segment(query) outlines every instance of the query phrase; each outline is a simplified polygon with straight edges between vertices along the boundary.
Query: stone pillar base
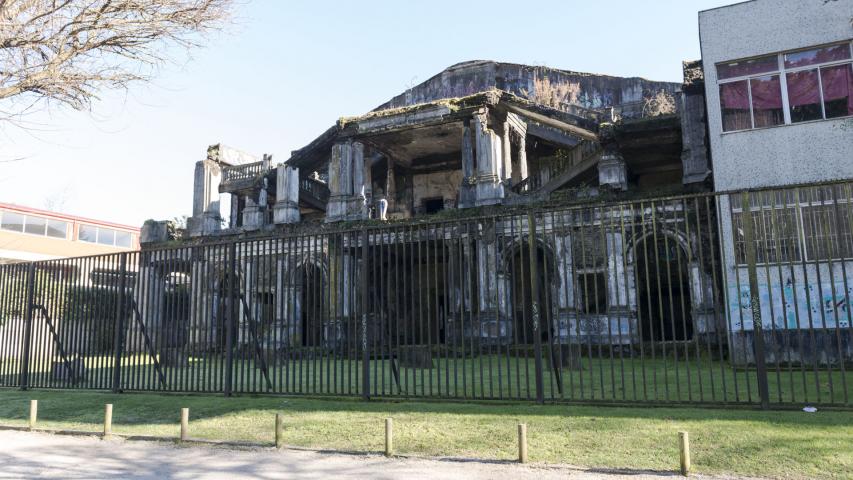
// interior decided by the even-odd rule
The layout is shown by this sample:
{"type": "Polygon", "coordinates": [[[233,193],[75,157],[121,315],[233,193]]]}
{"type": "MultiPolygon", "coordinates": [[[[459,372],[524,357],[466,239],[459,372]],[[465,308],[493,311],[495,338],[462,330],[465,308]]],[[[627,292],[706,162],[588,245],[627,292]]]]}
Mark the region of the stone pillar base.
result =
{"type": "Polygon", "coordinates": [[[265,223],[265,209],[258,206],[246,206],[243,211],[243,229],[247,231],[259,230],[265,223]]]}
{"type": "Polygon", "coordinates": [[[345,220],[347,207],[347,201],[345,197],[339,195],[330,197],[327,206],[327,212],[325,220],[327,223],[341,221],[345,220]]]}
{"type": "Polygon", "coordinates": [[[476,198],[475,205],[478,206],[497,205],[502,203],[504,196],[504,185],[496,178],[493,180],[486,180],[478,181],[476,188],[476,198]]]}
{"type": "Polygon", "coordinates": [[[605,153],[601,158],[598,165],[599,181],[599,185],[609,187],[614,190],[627,191],[627,166],[622,156],[617,153],[605,153]]]}
{"type": "Polygon", "coordinates": [[[275,224],[285,224],[298,223],[301,219],[298,205],[292,202],[276,202],[273,207],[273,219],[275,224]]]}
{"type": "Polygon", "coordinates": [[[194,237],[208,235],[218,232],[221,228],[220,218],[214,214],[205,213],[200,216],[189,217],[187,220],[187,231],[190,237],[194,237]]]}

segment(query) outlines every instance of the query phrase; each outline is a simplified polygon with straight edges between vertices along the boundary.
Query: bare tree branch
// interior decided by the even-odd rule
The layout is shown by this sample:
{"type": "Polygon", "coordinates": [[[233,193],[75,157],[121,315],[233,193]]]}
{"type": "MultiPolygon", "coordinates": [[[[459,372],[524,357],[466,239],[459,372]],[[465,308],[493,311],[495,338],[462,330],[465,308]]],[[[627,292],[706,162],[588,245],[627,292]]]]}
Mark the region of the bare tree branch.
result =
{"type": "Polygon", "coordinates": [[[0,101],[14,101],[21,97],[33,95],[40,99],[57,101],[77,109],[87,109],[103,88],[125,88],[133,82],[149,80],[158,67],[170,59],[166,54],[168,47],[183,47],[188,49],[199,45],[202,34],[221,28],[230,17],[235,0],[0,0],[0,101]]]}

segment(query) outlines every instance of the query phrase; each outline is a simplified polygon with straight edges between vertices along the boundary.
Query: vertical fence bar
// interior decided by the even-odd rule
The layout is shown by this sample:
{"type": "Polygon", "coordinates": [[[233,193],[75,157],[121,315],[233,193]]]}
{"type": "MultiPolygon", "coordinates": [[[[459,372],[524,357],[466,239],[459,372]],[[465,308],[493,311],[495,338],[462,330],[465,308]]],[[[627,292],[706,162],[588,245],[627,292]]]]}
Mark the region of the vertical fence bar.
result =
{"type": "Polygon", "coordinates": [[[27,303],[25,315],[25,328],[22,352],[21,356],[20,385],[21,390],[27,390],[29,386],[29,378],[30,362],[33,315],[34,292],[36,263],[29,263],[27,273],[27,303]]]}
{"type": "Polygon", "coordinates": [[[369,263],[368,259],[369,255],[369,238],[368,229],[362,230],[362,259],[361,282],[361,336],[362,358],[362,398],[369,401],[370,395],[370,376],[368,344],[368,273],[369,263]]]}
{"type": "Polygon", "coordinates": [[[226,337],[225,354],[225,364],[223,392],[225,396],[231,396],[233,385],[232,377],[233,371],[234,328],[237,321],[237,300],[238,288],[236,275],[237,253],[236,241],[228,245],[228,252],[227,257],[229,266],[226,275],[228,285],[226,299],[226,306],[228,311],[225,317],[225,333],[226,337]]]}
{"type": "Polygon", "coordinates": [[[759,394],[762,409],[769,409],[769,393],[762,323],[756,260],[756,247],[754,241],[753,224],[749,192],[744,192],[741,197],[742,203],[742,213],[746,260],[748,271],[748,279],[750,294],[750,304],[752,312],[754,343],[754,353],[759,394]]]}
{"type": "Polygon", "coordinates": [[[114,340],[114,358],[113,367],[112,390],[115,394],[121,390],[121,363],[123,354],[124,334],[124,320],[126,309],[125,295],[127,270],[127,252],[120,254],[120,276],[118,284],[117,301],[117,315],[114,340]]]}
{"type": "Polygon", "coordinates": [[[535,214],[531,212],[528,215],[528,243],[531,289],[531,316],[534,346],[534,359],[535,377],[536,399],[538,403],[544,403],[544,394],[542,353],[540,316],[539,293],[539,284],[538,261],[536,238],[536,225],[535,214]]]}

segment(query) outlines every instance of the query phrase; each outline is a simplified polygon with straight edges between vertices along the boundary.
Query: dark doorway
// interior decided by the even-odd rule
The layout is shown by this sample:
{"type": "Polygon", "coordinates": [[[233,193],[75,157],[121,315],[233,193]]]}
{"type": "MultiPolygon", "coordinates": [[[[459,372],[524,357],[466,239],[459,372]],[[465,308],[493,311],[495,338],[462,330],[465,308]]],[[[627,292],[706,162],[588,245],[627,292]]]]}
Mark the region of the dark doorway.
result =
{"type": "Polygon", "coordinates": [[[671,238],[661,235],[648,235],[636,245],[636,263],[638,306],[643,341],[684,341],[692,339],[693,328],[687,258],[682,248],[671,238]]]}
{"type": "MultiPolygon", "coordinates": [[[[508,266],[512,276],[511,281],[511,300],[513,307],[513,323],[514,335],[519,343],[534,343],[532,279],[532,263],[528,244],[525,242],[517,249],[509,260],[508,266]]],[[[555,276],[553,265],[543,249],[536,247],[536,277],[538,285],[539,329],[541,340],[546,341],[550,338],[551,313],[550,302],[551,298],[552,280],[555,276]]]]}
{"type": "Polygon", "coordinates": [[[324,306],[323,295],[325,291],[323,275],[321,269],[313,265],[307,264],[301,268],[300,288],[301,346],[319,346],[323,345],[324,306]]]}
{"type": "Polygon", "coordinates": [[[450,254],[442,241],[423,241],[392,244],[377,246],[372,249],[371,270],[368,276],[368,310],[380,326],[379,338],[391,345],[425,345],[445,342],[447,280],[446,275],[450,254]]]}
{"type": "Polygon", "coordinates": [[[444,202],[443,198],[432,198],[423,200],[424,212],[427,214],[431,214],[436,213],[444,209],[444,202]]]}

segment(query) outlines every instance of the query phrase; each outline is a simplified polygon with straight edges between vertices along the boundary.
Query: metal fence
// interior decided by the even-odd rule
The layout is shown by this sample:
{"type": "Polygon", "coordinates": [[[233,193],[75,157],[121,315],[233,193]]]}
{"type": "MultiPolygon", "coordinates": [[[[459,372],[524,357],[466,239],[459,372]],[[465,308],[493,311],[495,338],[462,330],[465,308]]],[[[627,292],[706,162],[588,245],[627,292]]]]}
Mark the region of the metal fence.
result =
{"type": "Polygon", "coordinates": [[[853,254],[851,183],[763,191],[696,195],[645,200],[516,210],[486,216],[352,227],[325,226],[246,239],[100,256],[0,265],[0,387],[193,392],[301,394],[374,397],[524,400],[662,404],[666,403],[849,406],[852,356],[849,271],[853,254]]]}

